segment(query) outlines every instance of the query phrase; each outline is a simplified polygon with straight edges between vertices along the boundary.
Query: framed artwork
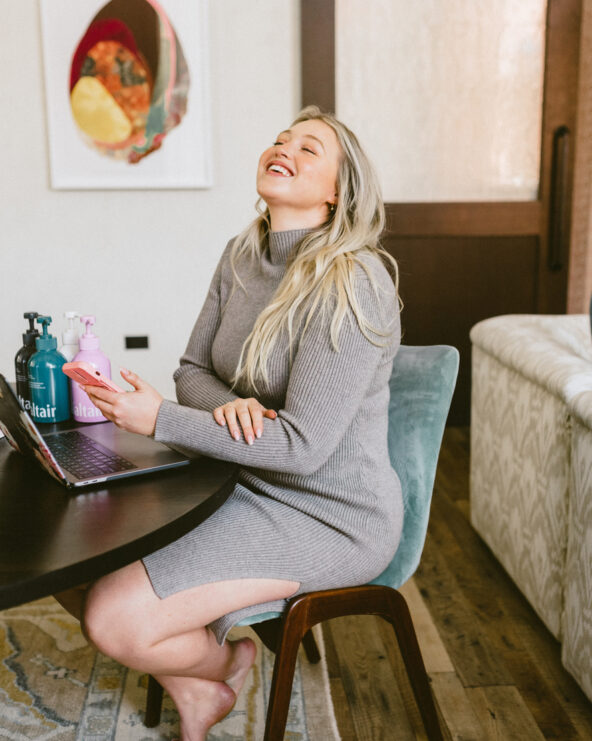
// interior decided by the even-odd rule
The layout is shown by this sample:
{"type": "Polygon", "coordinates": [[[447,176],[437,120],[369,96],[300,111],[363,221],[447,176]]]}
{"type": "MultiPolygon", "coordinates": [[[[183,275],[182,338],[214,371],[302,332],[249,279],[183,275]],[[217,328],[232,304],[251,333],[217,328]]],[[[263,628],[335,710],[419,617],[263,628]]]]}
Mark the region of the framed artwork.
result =
{"type": "Polygon", "coordinates": [[[54,189],[82,189],[205,188],[211,185],[210,120],[207,57],[207,0],[40,0],[51,182],[54,189]]]}

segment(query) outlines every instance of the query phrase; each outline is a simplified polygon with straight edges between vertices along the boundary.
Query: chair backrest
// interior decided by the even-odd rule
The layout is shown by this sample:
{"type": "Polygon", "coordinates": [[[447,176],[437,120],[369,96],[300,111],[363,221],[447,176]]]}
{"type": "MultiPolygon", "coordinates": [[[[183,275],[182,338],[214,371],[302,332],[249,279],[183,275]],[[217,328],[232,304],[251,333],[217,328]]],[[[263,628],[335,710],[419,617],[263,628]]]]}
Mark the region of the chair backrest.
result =
{"type": "Polygon", "coordinates": [[[391,462],[401,481],[404,504],[404,520],[401,540],[395,556],[385,571],[371,583],[399,587],[413,574],[419,563],[426,536],[432,493],[441,442],[458,372],[459,352],[449,345],[417,347],[402,345],[395,358],[390,383],[388,443],[391,462]]]}

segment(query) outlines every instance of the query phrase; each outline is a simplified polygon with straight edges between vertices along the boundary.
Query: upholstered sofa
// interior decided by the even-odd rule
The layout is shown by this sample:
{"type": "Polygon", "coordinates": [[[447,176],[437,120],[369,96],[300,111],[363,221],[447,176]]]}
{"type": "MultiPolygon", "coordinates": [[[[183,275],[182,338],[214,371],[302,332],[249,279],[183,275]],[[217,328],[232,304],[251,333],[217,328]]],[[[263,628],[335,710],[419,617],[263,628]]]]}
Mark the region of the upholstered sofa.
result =
{"type": "Polygon", "coordinates": [[[537,316],[531,315],[510,315],[486,319],[472,328],[471,473],[471,522],[551,632],[562,644],[562,662],[592,700],[592,342],[588,315],[537,316]]]}

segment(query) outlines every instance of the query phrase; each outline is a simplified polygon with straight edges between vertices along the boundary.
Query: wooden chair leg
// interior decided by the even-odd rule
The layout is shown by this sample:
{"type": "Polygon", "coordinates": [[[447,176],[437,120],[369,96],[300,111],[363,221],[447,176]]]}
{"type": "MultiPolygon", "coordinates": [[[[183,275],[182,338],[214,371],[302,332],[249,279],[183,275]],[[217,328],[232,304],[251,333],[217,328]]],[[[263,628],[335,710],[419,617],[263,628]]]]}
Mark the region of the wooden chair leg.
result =
{"type": "Polygon", "coordinates": [[[308,661],[312,664],[317,664],[321,659],[317,644],[311,629],[309,629],[302,638],[302,642],[308,661]]]}
{"type": "Polygon", "coordinates": [[[148,682],[144,725],[149,728],[156,727],[160,722],[163,693],[163,688],[153,676],[149,675],[148,682]]]}
{"type": "Polygon", "coordinates": [[[400,650],[429,741],[444,741],[429,681],[408,607],[404,597],[397,591],[392,589],[388,597],[391,607],[391,614],[381,613],[381,616],[390,622],[394,630],[400,650]]]}
{"type": "Polygon", "coordinates": [[[296,609],[299,605],[293,605],[285,617],[275,659],[265,728],[264,741],[279,741],[284,738],[291,696],[294,674],[300,642],[305,634],[310,631],[311,626],[307,622],[306,610],[296,609]]]}
{"type": "Polygon", "coordinates": [[[361,586],[300,595],[291,602],[285,620],[280,646],[274,668],[274,677],[283,683],[282,691],[288,695],[286,700],[282,695],[277,711],[270,698],[267,720],[268,727],[275,729],[275,734],[266,735],[265,739],[270,741],[283,738],[285,719],[288,709],[294,669],[295,657],[301,637],[316,624],[329,619],[351,615],[374,614],[387,620],[392,625],[429,741],[444,741],[429,682],[406,601],[400,593],[389,587],[374,585],[361,586]],[[281,648],[285,642],[288,647],[288,661],[293,662],[284,675],[280,672],[284,658],[281,648]],[[276,711],[280,721],[274,718],[276,711]]]}

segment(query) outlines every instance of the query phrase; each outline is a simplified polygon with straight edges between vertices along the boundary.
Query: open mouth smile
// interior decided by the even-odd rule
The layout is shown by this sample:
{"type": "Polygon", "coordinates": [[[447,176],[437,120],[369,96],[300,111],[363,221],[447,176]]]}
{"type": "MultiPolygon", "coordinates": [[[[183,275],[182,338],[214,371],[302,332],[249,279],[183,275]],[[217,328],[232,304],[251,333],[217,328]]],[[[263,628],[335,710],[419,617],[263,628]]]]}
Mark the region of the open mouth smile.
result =
{"type": "Polygon", "coordinates": [[[268,165],[266,172],[269,173],[276,173],[281,176],[286,177],[291,177],[295,174],[293,172],[283,165],[277,162],[273,162],[268,165]]]}

